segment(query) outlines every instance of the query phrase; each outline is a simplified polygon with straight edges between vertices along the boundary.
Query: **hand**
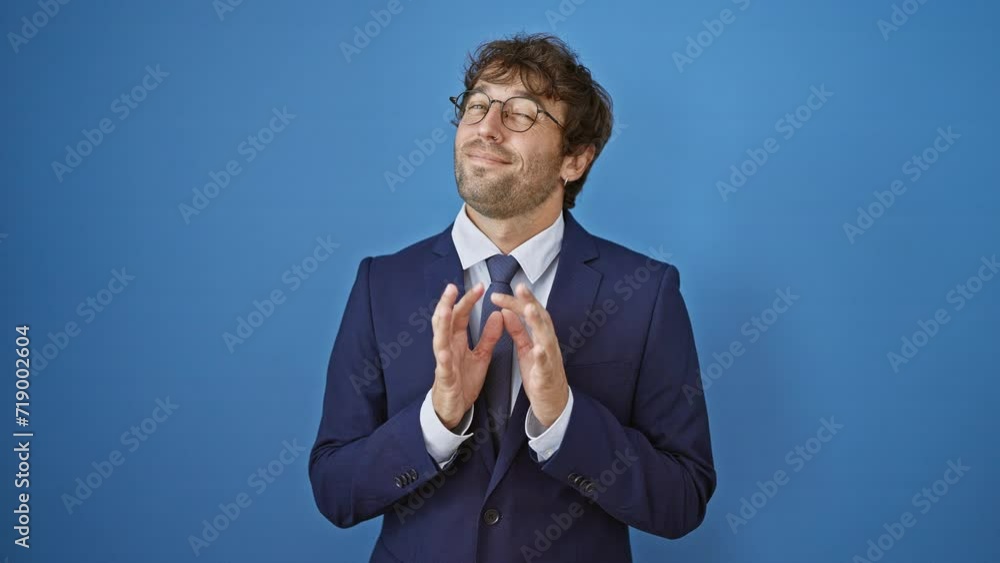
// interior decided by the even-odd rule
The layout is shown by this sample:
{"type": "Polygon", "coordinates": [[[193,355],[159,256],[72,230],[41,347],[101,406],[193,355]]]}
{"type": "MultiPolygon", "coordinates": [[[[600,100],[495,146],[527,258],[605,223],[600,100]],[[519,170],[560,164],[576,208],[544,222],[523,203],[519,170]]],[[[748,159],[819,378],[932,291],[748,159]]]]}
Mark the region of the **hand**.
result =
{"type": "Polygon", "coordinates": [[[435,412],[443,424],[449,429],[454,429],[478,397],[482,389],[494,347],[502,334],[503,324],[501,313],[496,310],[488,319],[475,349],[470,350],[468,344],[468,325],[471,312],[475,304],[482,296],[485,291],[483,283],[478,283],[454,305],[458,290],[454,284],[448,284],[436,306],[432,317],[433,349],[436,361],[435,377],[432,389],[432,402],[435,412]]]}
{"type": "Polygon", "coordinates": [[[533,413],[540,423],[546,427],[551,426],[563,411],[568,401],[569,388],[563,364],[561,352],[551,317],[523,282],[516,288],[513,296],[494,292],[491,297],[493,303],[502,308],[503,326],[511,336],[519,361],[523,387],[530,401],[533,413]],[[524,317],[531,331],[531,335],[520,320],[519,315],[524,317]]]}

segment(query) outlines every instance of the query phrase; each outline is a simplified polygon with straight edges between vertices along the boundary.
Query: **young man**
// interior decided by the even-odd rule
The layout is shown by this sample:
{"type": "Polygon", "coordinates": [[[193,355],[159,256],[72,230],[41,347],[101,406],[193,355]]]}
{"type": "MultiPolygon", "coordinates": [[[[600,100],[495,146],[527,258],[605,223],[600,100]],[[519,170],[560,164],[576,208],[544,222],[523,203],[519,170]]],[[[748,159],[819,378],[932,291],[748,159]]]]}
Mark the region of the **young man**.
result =
{"type": "Polygon", "coordinates": [[[667,538],[681,538],[700,524],[716,485],[706,406],[701,391],[697,354],[676,268],[587,233],[570,214],[593,163],[610,137],[613,122],[610,97],[564,43],[548,35],[520,35],[484,44],[470,57],[462,93],[456,97],[455,176],[463,204],[455,221],[442,232],[392,254],[362,259],[333,348],[319,432],[310,457],[310,477],[319,510],[337,527],[348,527],[384,514],[371,562],[508,563],[514,561],[631,562],[628,526],[667,538]]]}

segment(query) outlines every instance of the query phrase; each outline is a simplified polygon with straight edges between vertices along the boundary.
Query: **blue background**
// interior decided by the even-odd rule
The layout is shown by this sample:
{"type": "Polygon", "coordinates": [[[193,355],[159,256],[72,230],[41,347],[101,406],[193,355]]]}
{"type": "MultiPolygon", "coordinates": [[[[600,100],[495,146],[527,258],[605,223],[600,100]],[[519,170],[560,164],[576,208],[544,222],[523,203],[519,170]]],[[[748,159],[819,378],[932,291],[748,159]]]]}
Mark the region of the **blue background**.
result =
{"type": "MultiPolygon", "coordinates": [[[[614,99],[618,130],[593,170],[574,213],[587,230],[678,265],[705,373],[736,340],[747,350],[729,364],[723,357],[706,391],[719,484],[703,526],[675,543],[633,530],[635,561],[764,562],[848,562],[909,510],[917,521],[884,555],[883,561],[997,561],[999,493],[988,477],[998,465],[995,410],[1000,279],[989,281],[958,311],[948,293],[978,273],[982,258],[1000,254],[997,137],[995,2],[929,0],[885,39],[876,22],[893,14],[893,1],[738,2],[564,2],[446,3],[409,2],[359,52],[347,57],[343,49],[387,2],[245,2],[220,16],[211,1],[68,3],[15,52],[8,35],[0,57],[5,85],[0,252],[8,409],[14,410],[14,325],[29,323],[34,359],[50,341],[66,345],[31,375],[31,550],[14,547],[14,438],[4,447],[3,555],[11,561],[149,562],[210,561],[366,561],[379,526],[375,520],[345,531],[334,528],[315,510],[302,452],[262,491],[247,478],[280,457],[284,441],[310,447],[318,424],[328,355],[358,263],[365,256],[392,252],[445,228],[461,206],[454,183],[448,96],[460,92],[463,57],[481,41],[521,30],[557,33],[574,47],[614,99]],[[941,308],[951,319],[897,372],[886,357],[941,308]],[[252,503],[196,557],[188,541],[242,492],[252,503]],[[851,240],[843,229],[898,178],[908,187],[867,231],[851,240]],[[772,136],[780,147],[736,192],[722,198],[717,186],[772,136]],[[276,289],[286,297],[244,343],[228,347],[223,337],[276,289]],[[115,127],[72,171],[59,176],[52,167],[106,117],[115,127]],[[916,182],[902,169],[947,127],[961,135],[916,182]],[[911,500],[959,460],[971,469],[924,514],[911,500]],[[753,342],[742,329],[787,287],[800,298],[753,342]],[[787,140],[775,126],[822,85],[834,94],[787,140]],[[70,512],[63,500],[116,449],[125,460],[70,512]],[[250,163],[239,145],[268,124],[276,107],[295,116],[250,163]],[[736,19],[680,69],[673,58],[728,7],[736,19]],[[132,452],[119,438],[168,399],[179,406],[132,452]],[[232,159],[242,171],[195,215],[180,211],[232,159]],[[390,187],[384,176],[440,129],[445,139],[400,183],[390,187]],[[312,254],[320,236],[340,246],[293,290],[284,273],[312,254]],[[744,525],[730,518],[780,469],[790,478],[744,525]],[[844,427],[804,465],[787,459],[831,417],[844,427]],[[114,101],[143,83],[147,65],[169,73],[124,117],[114,101]],[[118,294],[104,292],[116,269],[136,278],[118,294]],[[86,299],[114,297],[99,313],[86,299]],[[68,322],[78,323],[76,336],[59,336],[68,322]]],[[[36,1],[3,2],[1,31],[16,34],[40,7],[36,1]]]]}

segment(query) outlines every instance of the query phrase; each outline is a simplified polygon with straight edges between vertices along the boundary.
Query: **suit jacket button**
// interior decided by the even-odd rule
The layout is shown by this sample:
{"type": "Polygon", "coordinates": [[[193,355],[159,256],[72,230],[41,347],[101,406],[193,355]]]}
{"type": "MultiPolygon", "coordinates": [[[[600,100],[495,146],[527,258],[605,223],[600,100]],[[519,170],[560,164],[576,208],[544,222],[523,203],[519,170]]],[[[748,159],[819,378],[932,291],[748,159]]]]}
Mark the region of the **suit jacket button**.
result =
{"type": "Polygon", "coordinates": [[[567,478],[570,482],[574,482],[575,484],[577,477],[578,479],[579,475],[575,473],[570,473],[567,478]]]}
{"type": "Polygon", "coordinates": [[[501,514],[498,510],[490,508],[485,511],[483,515],[484,521],[486,524],[491,526],[496,524],[501,518],[501,514]]]}
{"type": "Polygon", "coordinates": [[[584,492],[589,493],[587,494],[592,493],[595,489],[595,484],[591,481],[587,481],[584,487],[584,492]]]}
{"type": "Polygon", "coordinates": [[[583,476],[577,475],[573,481],[574,485],[578,486],[579,487],[585,485],[587,481],[586,480],[583,476]]]}
{"type": "Polygon", "coordinates": [[[398,488],[402,488],[404,486],[404,482],[401,476],[396,476],[394,479],[394,483],[398,488]]]}
{"type": "Polygon", "coordinates": [[[409,468],[408,474],[412,480],[416,480],[418,478],[418,474],[416,470],[411,468],[410,470],[409,468]]]}

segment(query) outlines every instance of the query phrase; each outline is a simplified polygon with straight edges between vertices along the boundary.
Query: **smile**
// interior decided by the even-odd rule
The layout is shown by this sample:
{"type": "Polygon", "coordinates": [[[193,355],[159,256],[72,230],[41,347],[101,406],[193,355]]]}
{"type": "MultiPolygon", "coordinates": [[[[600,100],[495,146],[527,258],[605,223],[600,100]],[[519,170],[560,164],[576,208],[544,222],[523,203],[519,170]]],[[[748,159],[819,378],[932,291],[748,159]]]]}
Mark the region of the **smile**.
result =
{"type": "Polygon", "coordinates": [[[495,166],[506,165],[511,163],[509,163],[494,157],[483,155],[471,154],[466,155],[470,160],[479,164],[495,166]]]}

